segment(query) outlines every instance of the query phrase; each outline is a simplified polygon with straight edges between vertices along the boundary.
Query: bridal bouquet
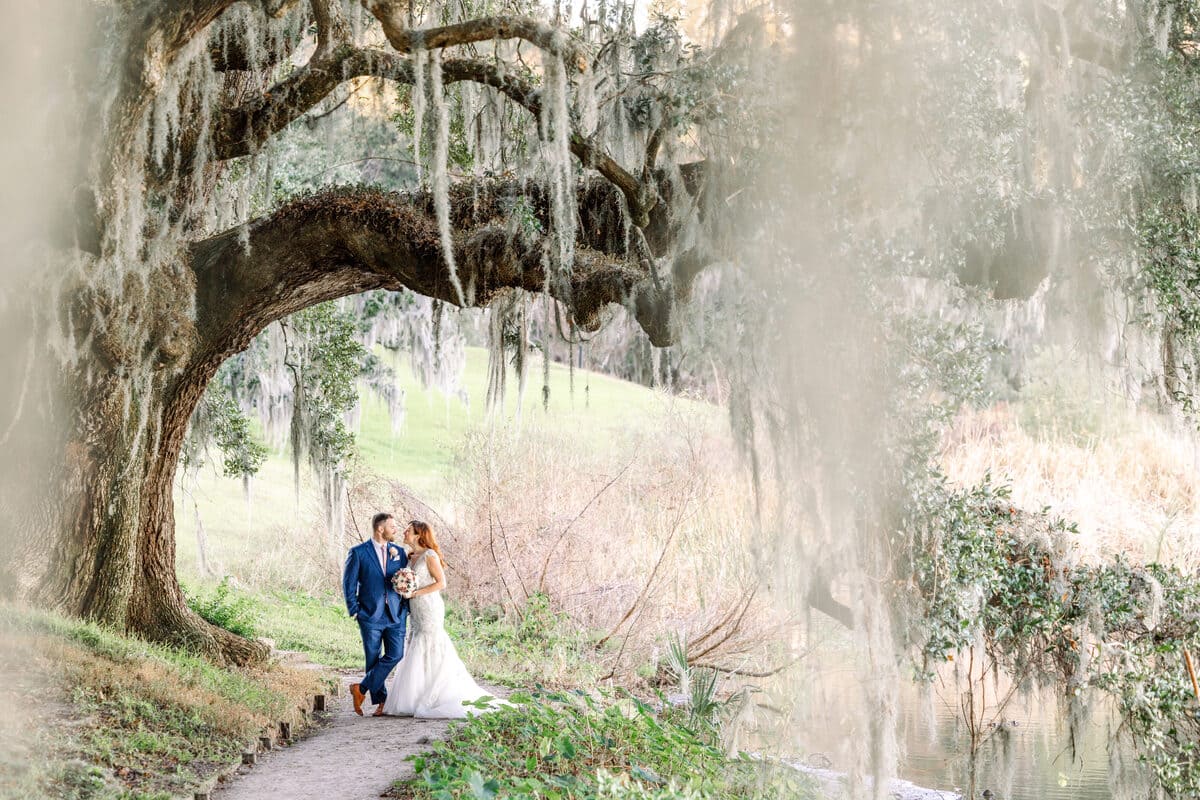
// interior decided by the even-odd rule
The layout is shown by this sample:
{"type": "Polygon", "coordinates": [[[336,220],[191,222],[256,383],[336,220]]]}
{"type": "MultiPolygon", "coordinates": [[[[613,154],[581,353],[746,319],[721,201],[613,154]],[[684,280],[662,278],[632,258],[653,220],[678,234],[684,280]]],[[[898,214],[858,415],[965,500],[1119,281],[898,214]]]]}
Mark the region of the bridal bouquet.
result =
{"type": "Polygon", "coordinates": [[[406,596],[417,589],[415,575],[412,569],[405,567],[395,573],[392,579],[394,587],[399,594],[406,596]]]}

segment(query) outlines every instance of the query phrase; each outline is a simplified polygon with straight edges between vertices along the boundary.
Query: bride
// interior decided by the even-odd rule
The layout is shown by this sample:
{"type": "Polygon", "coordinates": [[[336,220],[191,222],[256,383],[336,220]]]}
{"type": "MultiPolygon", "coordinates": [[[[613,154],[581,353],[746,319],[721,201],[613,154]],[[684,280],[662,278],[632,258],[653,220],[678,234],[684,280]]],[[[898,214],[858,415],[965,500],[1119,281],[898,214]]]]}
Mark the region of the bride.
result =
{"type": "Polygon", "coordinates": [[[489,695],[471,677],[444,628],[444,604],[441,593],[446,587],[445,574],[439,546],[429,525],[414,519],[404,531],[403,542],[410,550],[409,566],[415,574],[417,590],[403,596],[409,599],[409,626],[411,635],[402,659],[396,669],[383,709],[383,714],[431,718],[461,718],[481,710],[463,703],[489,695]]]}

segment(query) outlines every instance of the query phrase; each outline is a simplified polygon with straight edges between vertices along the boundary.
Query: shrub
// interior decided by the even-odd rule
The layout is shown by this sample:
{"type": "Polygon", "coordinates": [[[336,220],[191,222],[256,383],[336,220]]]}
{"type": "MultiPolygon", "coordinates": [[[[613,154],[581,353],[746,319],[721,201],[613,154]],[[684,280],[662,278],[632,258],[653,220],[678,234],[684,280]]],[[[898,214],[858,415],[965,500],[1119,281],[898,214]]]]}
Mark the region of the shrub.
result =
{"type": "Polygon", "coordinates": [[[681,718],[657,715],[651,707],[631,697],[592,696],[582,692],[515,695],[511,707],[476,716],[456,725],[448,741],[435,743],[431,752],[413,758],[418,778],[402,787],[420,798],[506,798],[536,800],[544,798],[680,800],[702,797],[718,797],[736,800],[815,797],[807,779],[792,770],[746,756],[729,759],[701,733],[685,725],[681,718]]]}
{"type": "Polygon", "coordinates": [[[188,604],[194,612],[209,622],[236,634],[249,638],[256,636],[259,618],[254,602],[249,596],[235,594],[227,578],[223,578],[210,597],[200,594],[188,597],[188,604]]]}

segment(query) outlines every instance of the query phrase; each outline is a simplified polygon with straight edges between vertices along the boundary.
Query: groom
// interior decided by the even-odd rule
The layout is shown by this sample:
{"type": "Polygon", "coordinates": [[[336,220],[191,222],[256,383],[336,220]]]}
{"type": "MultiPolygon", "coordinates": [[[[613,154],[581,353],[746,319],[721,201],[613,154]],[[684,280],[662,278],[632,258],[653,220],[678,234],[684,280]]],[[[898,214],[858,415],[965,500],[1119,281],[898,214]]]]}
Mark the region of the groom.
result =
{"type": "Polygon", "coordinates": [[[372,703],[378,704],[374,716],[382,716],[387,691],[385,685],[387,677],[403,656],[408,609],[408,602],[399,595],[392,584],[392,576],[407,565],[407,555],[404,549],[393,543],[399,527],[391,514],[382,512],[375,515],[372,521],[373,534],[371,539],[349,550],[343,576],[343,591],[350,616],[358,620],[364,648],[366,672],[363,682],[350,685],[355,712],[361,716],[365,696],[369,694],[372,703]]]}

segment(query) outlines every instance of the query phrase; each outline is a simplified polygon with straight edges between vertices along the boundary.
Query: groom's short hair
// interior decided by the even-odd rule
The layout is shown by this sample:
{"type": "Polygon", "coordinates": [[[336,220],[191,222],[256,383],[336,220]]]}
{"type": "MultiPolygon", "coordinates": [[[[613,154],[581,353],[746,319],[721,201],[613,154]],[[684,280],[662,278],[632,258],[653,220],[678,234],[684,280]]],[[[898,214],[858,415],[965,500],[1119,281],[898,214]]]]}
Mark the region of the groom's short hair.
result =
{"type": "Polygon", "coordinates": [[[377,531],[382,524],[393,517],[392,513],[380,512],[375,514],[372,521],[372,527],[373,531],[377,531]]]}

